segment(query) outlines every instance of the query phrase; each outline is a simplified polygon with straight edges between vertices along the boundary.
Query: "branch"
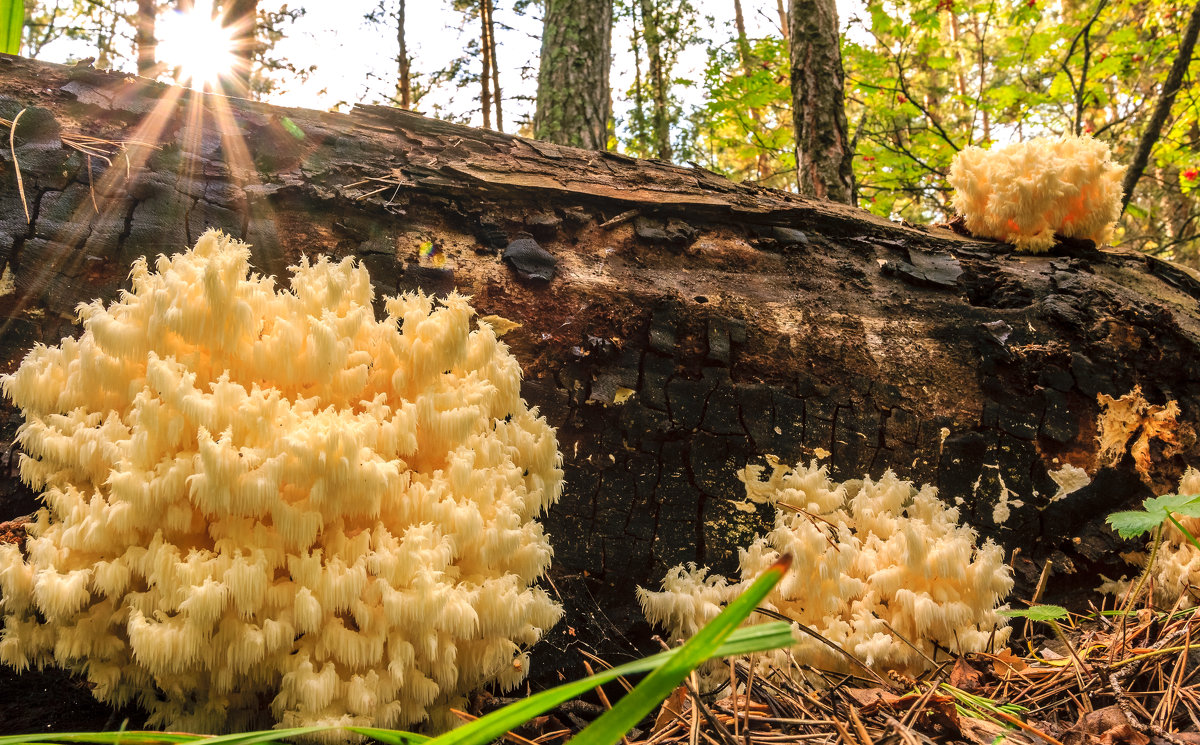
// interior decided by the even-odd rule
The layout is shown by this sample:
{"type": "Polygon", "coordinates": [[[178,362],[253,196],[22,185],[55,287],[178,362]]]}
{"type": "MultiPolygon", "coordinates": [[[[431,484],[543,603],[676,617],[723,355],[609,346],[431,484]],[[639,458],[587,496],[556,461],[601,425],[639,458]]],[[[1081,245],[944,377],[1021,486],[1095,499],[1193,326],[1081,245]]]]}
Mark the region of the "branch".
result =
{"type": "Polygon", "coordinates": [[[1181,40],[1179,49],[1154,110],[1138,145],[1133,162],[1126,173],[1123,183],[1122,214],[1130,201],[1133,190],[1148,164],[1150,154],[1160,135],[1191,61],[1197,38],[1200,33],[1200,2],[1193,5],[1189,22],[1181,40]]]}

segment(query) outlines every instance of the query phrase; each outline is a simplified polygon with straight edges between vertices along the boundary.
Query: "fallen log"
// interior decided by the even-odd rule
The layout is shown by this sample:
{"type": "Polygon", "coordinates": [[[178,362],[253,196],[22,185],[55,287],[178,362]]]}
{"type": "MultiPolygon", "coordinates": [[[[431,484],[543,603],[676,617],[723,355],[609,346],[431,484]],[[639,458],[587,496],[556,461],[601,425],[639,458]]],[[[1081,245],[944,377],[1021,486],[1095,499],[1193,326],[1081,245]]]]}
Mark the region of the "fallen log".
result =
{"type": "MultiPolygon", "coordinates": [[[[839,480],[893,470],[904,478],[935,484],[969,524],[1013,550],[1020,588],[1031,589],[1049,562],[1052,594],[1093,588],[1097,569],[1115,570],[1120,542],[1101,523],[1108,512],[1173,488],[1187,463],[1200,464],[1194,432],[1200,417],[1200,280],[1186,269],[1131,251],[1062,243],[1048,255],[1019,255],[1003,244],[887,220],[848,207],[728,181],[703,169],[563,147],[366,105],[342,114],[282,108],[188,91],[117,74],[0,56],[0,117],[16,123],[11,146],[0,151],[0,370],[11,372],[34,342],[51,344],[74,332],[77,303],[117,297],[135,257],[182,250],[212,226],[252,243],[255,266],[279,277],[303,255],[357,256],[370,269],[379,296],[413,289],[470,294],[476,308],[523,324],[504,338],[524,366],[524,395],[556,425],[567,472],[565,495],[544,519],[556,552],[550,579],[568,614],[535,656],[535,675],[574,674],[570,646],[583,643],[613,658],[633,652],[648,636],[632,588],[657,583],[667,568],[689,560],[732,572],[739,547],[770,526],[770,511],[743,512],[737,470],[772,453],[789,462],[819,458],[839,480]],[[1099,395],[1118,397],[1139,386],[1149,403],[1179,402],[1170,442],[1151,440],[1143,460],[1102,454],[1098,438],[1099,395]],[[1067,494],[1054,480],[1067,464],[1087,472],[1091,483],[1067,494]]],[[[18,412],[0,403],[0,521],[30,513],[39,503],[16,479],[18,412]]]]}

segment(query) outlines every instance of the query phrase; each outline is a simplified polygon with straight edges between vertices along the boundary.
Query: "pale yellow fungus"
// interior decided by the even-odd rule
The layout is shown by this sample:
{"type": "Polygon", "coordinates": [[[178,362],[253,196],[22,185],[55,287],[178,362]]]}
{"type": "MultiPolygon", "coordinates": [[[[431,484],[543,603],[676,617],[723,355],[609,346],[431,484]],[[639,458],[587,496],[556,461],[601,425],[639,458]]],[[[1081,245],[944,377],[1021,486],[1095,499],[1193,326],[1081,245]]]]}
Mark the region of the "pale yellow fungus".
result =
{"type": "Polygon", "coordinates": [[[1040,138],[988,150],[972,146],[959,152],[952,163],[948,180],[954,190],[953,207],[964,219],[966,228],[974,235],[999,239],[1012,243],[1019,249],[1033,253],[1045,252],[1054,245],[1055,234],[1093,240],[1098,246],[1106,243],[1120,214],[1121,188],[1124,167],[1114,163],[1108,145],[1088,136],[1066,136],[1055,138],[1040,138]]]}
{"type": "MultiPolygon", "coordinates": [[[[1171,607],[1185,596],[1193,601],[1200,599],[1200,551],[1174,523],[1168,521],[1163,531],[1162,542],[1154,562],[1150,575],[1155,600],[1163,607],[1171,607]]],[[[1181,478],[1177,493],[1183,495],[1200,495],[1200,471],[1189,467],[1181,478]]],[[[1123,595],[1130,587],[1129,579],[1110,580],[1106,579],[1099,588],[1101,592],[1123,595]]],[[[1195,538],[1200,538],[1200,519],[1175,513],[1174,518],[1195,538]]],[[[1149,556],[1148,552],[1135,552],[1121,556],[1135,565],[1144,566],[1149,556]]]]}
{"type": "MultiPolygon", "coordinates": [[[[1014,584],[999,546],[989,540],[979,547],[974,530],[958,523],[958,511],[942,503],[931,486],[917,488],[888,471],[880,480],[862,479],[839,484],[830,481],[826,467],[797,466],[793,471],[769,456],[769,475],[759,466],[748,466],[741,474],[749,501],[777,505],[775,529],[740,553],[742,582],[735,584],[695,566],[674,568],[666,577],[662,592],[638,591],[647,618],[680,636],[689,636],[718,613],[723,605],[785,552],[793,556],[792,568],[762,606],[814,630],[871,668],[915,673],[926,669],[932,661],[945,656],[940,650],[975,652],[1006,641],[1010,629],[995,609],[1014,584]]],[[[799,631],[790,653],[803,664],[826,670],[851,670],[847,659],[828,646],[799,631]]],[[[782,651],[767,657],[782,669],[789,667],[782,651]]]]}
{"type": "Polygon", "coordinates": [[[210,231],[187,253],[134,263],[131,289],[112,304],[81,305],[82,334],[55,347],[37,346],[2,388],[23,411],[21,475],[47,503],[30,526],[25,555],[15,545],[0,545],[1,661],[17,669],[54,664],[86,677],[98,699],[114,705],[136,702],[151,712],[150,724],[193,732],[261,727],[262,705],[280,726],[331,723],[410,727],[432,716],[440,727],[467,692],[493,680],[510,688],[528,668],[525,652],[560,616],[559,606],[532,584],[549,565],[552,549],[536,517],[560,495],[562,474],[554,431],[520,397],[520,368],[488,322],[473,327],[468,299],[453,293],[440,302],[418,293],[387,299],[385,319],[374,319],[370,277],[352,261],[300,260],[288,290],[276,291],[273,279],[249,274],[247,245],[210,231]]]}

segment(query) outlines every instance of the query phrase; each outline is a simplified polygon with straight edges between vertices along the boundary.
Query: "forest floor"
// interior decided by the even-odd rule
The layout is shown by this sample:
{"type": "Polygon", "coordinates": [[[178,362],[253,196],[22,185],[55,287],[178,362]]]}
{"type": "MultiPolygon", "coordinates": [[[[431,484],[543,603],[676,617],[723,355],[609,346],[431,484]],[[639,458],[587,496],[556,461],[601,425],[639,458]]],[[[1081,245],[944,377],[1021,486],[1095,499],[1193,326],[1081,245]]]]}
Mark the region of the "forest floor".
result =
{"type": "MultiPolygon", "coordinates": [[[[940,743],[1049,743],[1053,745],[1131,745],[1200,743],[1200,659],[1188,653],[1200,647],[1200,608],[1169,611],[1096,612],[1051,623],[1014,619],[1014,632],[1007,649],[952,658],[918,678],[821,673],[792,660],[808,681],[775,669],[765,673],[748,659],[726,661],[729,679],[715,692],[698,695],[695,676],[663,704],[652,726],[628,733],[623,745],[772,745],[780,743],[835,742],[853,745],[940,743]]],[[[610,696],[598,691],[600,705],[572,702],[509,736],[510,743],[562,743],[607,706],[610,696]]]]}

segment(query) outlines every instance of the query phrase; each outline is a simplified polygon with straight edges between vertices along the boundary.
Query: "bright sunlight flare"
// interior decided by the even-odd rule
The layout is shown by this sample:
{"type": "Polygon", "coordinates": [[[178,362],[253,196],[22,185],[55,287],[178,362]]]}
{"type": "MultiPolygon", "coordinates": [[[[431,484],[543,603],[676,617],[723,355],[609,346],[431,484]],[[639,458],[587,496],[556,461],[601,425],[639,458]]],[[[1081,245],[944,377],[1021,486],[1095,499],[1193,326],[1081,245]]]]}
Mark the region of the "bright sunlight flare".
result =
{"type": "Polygon", "coordinates": [[[159,19],[159,33],[158,58],[167,68],[180,70],[180,82],[197,89],[215,86],[221,78],[230,75],[235,64],[234,45],[234,28],[223,25],[223,16],[214,13],[211,0],[198,0],[190,11],[184,12],[169,12],[159,19]]]}

